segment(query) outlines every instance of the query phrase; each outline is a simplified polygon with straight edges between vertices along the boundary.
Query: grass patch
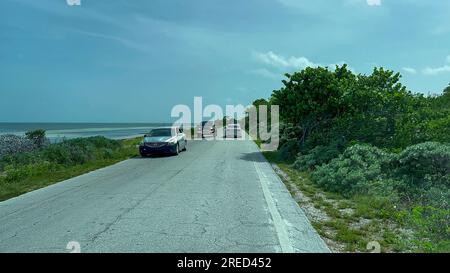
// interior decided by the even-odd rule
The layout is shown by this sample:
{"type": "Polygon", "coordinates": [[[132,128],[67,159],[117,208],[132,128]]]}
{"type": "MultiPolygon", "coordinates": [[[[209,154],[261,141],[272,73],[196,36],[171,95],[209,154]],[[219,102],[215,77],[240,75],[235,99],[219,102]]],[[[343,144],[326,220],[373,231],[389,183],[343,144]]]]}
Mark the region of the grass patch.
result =
{"type": "Polygon", "coordinates": [[[1,169],[0,174],[0,202],[31,191],[74,177],[108,166],[138,155],[138,151],[136,147],[142,139],[140,138],[114,141],[98,137],[92,138],[69,140],[60,144],[52,144],[47,148],[29,153],[17,154],[13,156],[2,158],[0,162],[1,169]]]}
{"type": "MultiPolygon", "coordinates": [[[[307,205],[304,200],[299,205],[305,209],[308,209],[305,205],[311,206],[325,214],[330,218],[327,220],[315,220],[310,218],[313,226],[322,237],[326,239],[333,251],[340,252],[368,252],[367,248],[367,244],[372,241],[376,241],[380,243],[382,252],[406,252],[411,251],[412,247],[401,235],[398,231],[396,217],[402,220],[402,215],[395,215],[397,213],[389,202],[382,198],[375,198],[368,196],[345,197],[337,193],[329,192],[324,190],[312,182],[309,171],[299,171],[293,168],[292,164],[287,163],[279,160],[277,156],[277,152],[263,152],[263,154],[269,162],[276,164],[287,176],[290,183],[294,184],[296,188],[309,198],[307,205]]],[[[286,182],[286,178],[282,180],[286,182]]]]}

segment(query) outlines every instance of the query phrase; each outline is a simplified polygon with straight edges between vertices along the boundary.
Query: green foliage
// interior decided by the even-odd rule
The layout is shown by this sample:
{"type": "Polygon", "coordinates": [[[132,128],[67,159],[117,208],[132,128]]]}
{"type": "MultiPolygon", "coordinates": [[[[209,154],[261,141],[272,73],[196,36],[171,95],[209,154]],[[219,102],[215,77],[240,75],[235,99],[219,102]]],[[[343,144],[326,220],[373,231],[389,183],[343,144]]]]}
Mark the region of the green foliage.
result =
{"type": "Polygon", "coordinates": [[[295,168],[301,171],[312,170],[315,166],[319,166],[323,164],[328,163],[333,159],[339,156],[341,152],[340,145],[333,143],[327,146],[323,146],[319,145],[304,154],[299,154],[294,164],[294,168],[295,168]]]}
{"type": "Polygon", "coordinates": [[[346,65],[341,67],[336,67],[336,71],[331,71],[327,68],[307,68],[299,72],[292,74],[286,74],[287,80],[283,81],[284,87],[273,92],[270,102],[275,105],[280,105],[280,119],[284,122],[300,127],[301,131],[298,138],[303,144],[312,132],[320,130],[328,126],[332,120],[345,111],[344,91],[356,78],[346,65]]]}
{"type": "Polygon", "coordinates": [[[16,153],[8,155],[0,159],[0,201],[17,196],[24,193],[50,185],[56,182],[80,175],[84,173],[98,169],[137,155],[138,151],[136,147],[142,139],[138,138],[118,141],[114,140],[110,140],[102,137],[94,137],[92,138],[67,140],[61,143],[55,144],[51,144],[47,147],[29,152],[16,153]]]}
{"type": "Polygon", "coordinates": [[[368,145],[355,145],[346,149],[344,153],[337,158],[331,160],[329,164],[322,165],[315,170],[312,175],[313,180],[320,186],[327,190],[349,196],[359,194],[367,194],[373,191],[389,192],[393,185],[393,180],[388,183],[382,183],[381,180],[383,177],[382,168],[390,161],[390,155],[375,147],[368,145]]]}
{"type": "Polygon", "coordinates": [[[445,117],[444,117],[437,119],[431,120],[427,123],[427,127],[426,129],[429,134],[428,140],[431,140],[441,142],[450,143],[450,114],[445,117]]]}
{"type": "Polygon", "coordinates": [[[286,142],[279,148],[278,156],[277,160],[282,161],[290,162],[294,161],[297,154],[299,150],[299,146],[298,141],[294,140],[290,140],[286,142]]]}
{"type": "Polygon", "coordinates": [[[396,130],[396,120],[405,114],[409,100],[413,97],[400,82],[400,74],[381,68],[375,69],[371,75],[355,75],[344,65],[332,71],[326,68],[309,68],[293,74],[286,74],[288,79],[283,81],[284,87],[273,92],[270,103],[280,105],[280,117],[282,122],[292,124],[300,128],[300,133],[296,136],[303,146],[306,142],[312,149],[317,145],[326,144],[337,139],[342,139],[347,142],[356,141],[368,143],[382,147],[387,147],[393,143],[396,130]]]}
{"type": "MultiPolygon", "coordinates": [[[[256,114],[256,124],[256,128],[251,128],[258,130],[255,132],[249,132],[250,130],[250,116],[252,112],[247,110],[246,114],[247,114],[245,118],[245,130],[251,134],[255,134],[254,137],[258,139],[261,138],[261,134],[260,136],[261,131],[259,127],[260,127],[260,122],[262,122],[266,123],[268,128],[266,129],[270,130],[271,126],[271,113],[270,102],[265,99],[261,98],[256,100],[251,104],[255,107],[256,112],[252,114],[256,114]],[[266,115],[266,120],[260,120],[260,110],[264,107],[266,107],[266,111],[267,117],[266,115]]],[[[225,118],[227,117],[224,117],[224,125],[225,123],[225,118]]]]}
{"type": "Polygon", "coordinates": [[[421,250],[429,252],[444,251],[450,251],[450,209],[440,209],[429,206],[416,206],[412,208],[412,212],[409,219],[416,229],[420,234],[422,239],[415,242],[421,247],[421,250]]]}
{"type": "Polygon", "coordinates": [[[112,159],[114,156],[114,150],[110,148],[103,148],[101,149],[102,157],[108,159],[112,159]]]}
{"type": "Polygon", "coordinates": [[[63,142],[69,145],[81,147],[84,147],[92,145],[96,148],[99,149],[103,148],[116,149],[121,147],[121,142],[116,140],[112,140],[104,137],[98,136],[94,137],[84,138],[79,138],[70,140],[63,142]]]}
{"type": "Polygon", "coordinates": [[[1,171],[5,170],[7,166],[12,165],[23,165],[32,164],[41,161],[42,159],[41,153],[37,152],[24,152],[22,153],[17,153],[10,155],[4,156],[4,157],[0,159],[0,171],[1,171]]]}
{"type": "Polygon", "coordinates": [[[55,171],[60,169],[60,166],[58,164],[49,162],[48,161],[44,161],[39,163],[16,166],[10,165],[6,167],[4,181],[8,183],[16,182],[32,176],[39,175],[55,171]]]}
{"type": "Polygon", "coordinates": [[[37,147],[42,147],[46,144],[48,144],[48,140],[46,138],[46,131],[42,129],[39,129],[37,130],[26,132],[25,136],[30,140],[31,140],[35,143],[37,147]]]}
{"type": "Polygon", "coordinates": [[[292,161],[293,156],[297,155],[293,168],[302,171],[312,170],[311,178],[313,182],[324,190],[355,199],[358,205],[356,211],[361,217],[374,218],[390,218],[402,223],[409,223],[419,232],[417,244],[425,251],[441,251],[450,249],[450,242],[448,238],[448,214],[450,199],[450,84],[441,95],[431,96],[410,93],[400,82],[401,74],[381,68],[375,68],[370,75],[355,74],[344,65],[336,67],[334,71],[322,67],[305,69],[286,76],[281,89],[273,91],[269,104],[280,106],[280,147],[278,153],[278,160],[292,161]],[[405,212],[401,217],[395,217],[394,207],[405,212]]]}
{"type": "Polygon", "coordinates": [[[442,95],[437,97],[425,97],[422,95],[416,95],[410,99],[408,105],[406,113],[397,120],[396,131],[394,142],[396,147],[405,148],[410,145],[430,141],[437,141],[446,143],[450,143],[450,100],[445,97],[450,97],[447,92],[442,95]]]}
{"type": "Polygon", "coordinates": [[[301,132],[300,128],[297,126],[293,126],[292,124],[288,123],[282,123],[280,126],[280,147],[284,145],[286,143],[292,141],[296,141],[298,142],[299,135],[301,132]]]}
{"type": "Polygon", "coordinates": [[[50,170],[56,166],[70,166],[79,165],[98,160],[114,158],[115,154],[122,146],[121,141],[112,140],[102,137],[92,137],[90,138],[83,138],[67,140],[61,143],[52,144],[42,149],[24,153],[17,153],[12,155],[8,155],[0,159],[0,170],[4,171],[6,175],[5,181],[9,182],[18,181],[26,177],[32,176],[38,173],[50,170]]]}
{"type": "Polygon", "coordinates": [[[428,142],[411,146],[399,154],[390,154],[370,145],[355,145],[347,148],[342,155],[319,167],[313,172],[312,179],[320,186],[327,190],[349,196],[360,194],[376,194],[382,196],[391,195],[410,200],[414,200],[423,204],[431,204],[438,207],[447,207],[450,196],[450,146],[432,142],[428,142]]]}
{"type": "Polygon", "coordinates": [[[415,188],[419,187],[423,189],[428,188],[431,186],[439,186],[441,185],[450,188],[450,146],[434,142],[427,142],[408,147],[395,158],[392,163],[393,167],[394,175],[406,182],[404,186],[415,188]]]}

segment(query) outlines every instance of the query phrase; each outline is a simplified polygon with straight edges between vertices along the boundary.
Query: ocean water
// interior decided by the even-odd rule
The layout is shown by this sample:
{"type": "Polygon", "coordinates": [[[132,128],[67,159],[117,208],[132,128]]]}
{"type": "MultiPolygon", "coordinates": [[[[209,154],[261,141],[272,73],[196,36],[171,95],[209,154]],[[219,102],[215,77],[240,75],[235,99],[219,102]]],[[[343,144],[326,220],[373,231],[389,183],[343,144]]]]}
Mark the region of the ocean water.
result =
{"type": "Polygon", "coordinates": [[[0,134],[8,134],[23,135],[28,131],[39,129],[44,129],[48,138],[53,142],[57,142],[63,139],[67,139],[83,137],[102,136],[112,139],[122,139],[140,136],[150,131],[152,128],[172,125],[169,123],[0,123],[0,134]]]}

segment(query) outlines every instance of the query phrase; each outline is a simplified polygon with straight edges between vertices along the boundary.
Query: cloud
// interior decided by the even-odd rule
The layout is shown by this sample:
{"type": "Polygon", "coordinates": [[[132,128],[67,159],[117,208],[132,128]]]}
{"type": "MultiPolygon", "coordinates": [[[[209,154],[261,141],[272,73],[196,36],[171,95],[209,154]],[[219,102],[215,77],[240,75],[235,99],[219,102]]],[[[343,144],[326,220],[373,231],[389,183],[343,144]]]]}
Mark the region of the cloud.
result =
{"type": "Polygon", "coordinates": [[[250,74],[262,76],[266,78],[273,79],[279,79],[282,77],[281,73],[277,74],[277,73],[272,72],[265,68],[258,68],[260,69],[255,69],[247,72],[250,74]]]}
{"type": "MultiPolygon", "coordinates": [[[[427,66],[424,68],[418,71],[417,69],[409,67],[403,67],[402,70],[410,74],[416,74],[420,72],[423,75],[429,76],[433,76],[450,72],[450,65],[446,64],[443,64],[445,65],[435,67],[427,66]]],[[[450,63],[450,55],[449,55],[445,58],[446,62],[450,63]]]]}
{"type": "Polygon", "coordinates": [[[422,70],[422,73],[426,75],[432,75],[430,76],[446,73],[450,73],[450,65],[443,65],[445,66],[438,67],[432,68],[434,67],[427,67],[422,70]]]}
{"type": "MultiPolygon", "coordinates": [[[[424,75],[428,75],[432,76],[446,73],[450,73],[450,65],[442,65],[444,66],[435,67],[431,67],[429,66],[423,69],[422,72],[424,75]]],[[[446,62],[450,63],[450,56],[449,54],[446,58],[446,62]]]]}
{"type": "MultiPolygon", "coordinates": [[[[287,57],[277,54],[271,51],[263,53],[259,52],[255,52],[254,55],[255,59],[261,63],[275,67],[281,70],[292,69],[304,69],[308,67],[317,67],[321,66],[324,67],[326,66],[332,69],[337,65],[342,65],[346,63],[345,61],[340,62],[326,65],[319,63],[314,62],[305,57],[298,57],[292,56],[287,58],[287,57]]],[[[353,69],[349,67],[350,71],[353,69]]]]}
{"type": "Polygon", "coordinates": [[[264,53],[257,52],[255,55],[256,59],[265,64],[266,64],[280,68],[298,68],[315,67],[319,66],[319,65],[312,62],[306,58],[304,57],[296,57],[292,56],[288,58],[283,57],[285,56],[278,55],[271,51],[264,53]]]}
{"type": "Polygon", "coordinates": [[[410,74],[417,74],[417,70],[413,68],[409,67],[403,67],[402,69],[406,72],[410,74]]]}
{"type": "Polygon", "coordinates": [[[370,6],[381,6],[382,3],[381,0],[366,0],[367,4],[370,6]]]}
{"type": "MultiPolygon", "coordinates": [[[[312,61],[305,57],[298,57],[292,56],[288,58],[270,51],[265,53],[259,52],[254,52],[253,55],[255,59],[259,62],[272,67],[278,71],[274,72],[266,68],[261,68],[253,70],[246,72],[250,74],[262,76],[266,78],[280,80],[284,74],[288,70],[302,70],[308,67],[328,67],[333,70],[337,65],[343,66],[347,62],[341,62],[333,64],[325,65],[318,63],[312,61]]],[[[352,67],[347,67],[350,71],[355,72],[352,67]]]]}

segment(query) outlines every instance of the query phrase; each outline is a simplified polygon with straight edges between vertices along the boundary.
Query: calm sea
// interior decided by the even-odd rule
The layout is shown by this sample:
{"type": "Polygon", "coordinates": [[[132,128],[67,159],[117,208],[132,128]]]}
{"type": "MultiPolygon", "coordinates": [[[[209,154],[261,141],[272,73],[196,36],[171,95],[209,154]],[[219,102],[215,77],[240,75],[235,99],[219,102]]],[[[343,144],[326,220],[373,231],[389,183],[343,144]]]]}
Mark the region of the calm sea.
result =
{"type": "Polygon", "coordinates": [[[81,137],[102,136],[113,139],[123,139],[143,135],[153,128],[163,126],[170,126],[170,123],[0,123],[0,134],[9,134],[24,135],[27,131],[39,129],[43,129],[46,130],[47,137],[53,142],[66,138],[68,139],[81,137]]]}

